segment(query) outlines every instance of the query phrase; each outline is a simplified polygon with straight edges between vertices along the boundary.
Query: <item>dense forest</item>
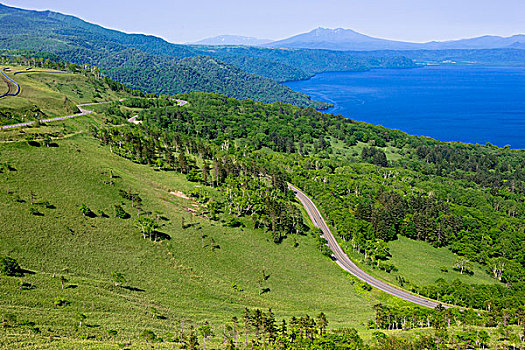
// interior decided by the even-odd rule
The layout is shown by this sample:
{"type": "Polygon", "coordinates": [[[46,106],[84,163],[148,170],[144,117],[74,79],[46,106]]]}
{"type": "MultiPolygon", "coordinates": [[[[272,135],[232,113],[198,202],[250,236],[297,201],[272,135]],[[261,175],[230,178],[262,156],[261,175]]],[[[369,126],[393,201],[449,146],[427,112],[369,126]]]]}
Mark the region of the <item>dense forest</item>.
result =
{"type": "Polygon", "coordinates": [[[134,89],[160,94],[165,93],[171,94],[195,91],[222,93],[240,99],[248,98],[265,102],[286,102],[301,106],[312,106],[316,108],[328,108],[328,104],[317,101],[277,83],[287,81],[307,78],[318,72],[334,70],[349,71],[386,67],[397,68],[415,67],[411,60],[398,55],[385,58],[379,56],[317,50],[246,49],[234,51],[227,48],[215,50],[169,43],[157,37],[122,33],[85,22],[77,18],[48,11],[28,11],[0,5],[0,43],[3,48],[49,52],[76,64],[89,64],[102,70],[111,78],[125,84],[134,89]]]}

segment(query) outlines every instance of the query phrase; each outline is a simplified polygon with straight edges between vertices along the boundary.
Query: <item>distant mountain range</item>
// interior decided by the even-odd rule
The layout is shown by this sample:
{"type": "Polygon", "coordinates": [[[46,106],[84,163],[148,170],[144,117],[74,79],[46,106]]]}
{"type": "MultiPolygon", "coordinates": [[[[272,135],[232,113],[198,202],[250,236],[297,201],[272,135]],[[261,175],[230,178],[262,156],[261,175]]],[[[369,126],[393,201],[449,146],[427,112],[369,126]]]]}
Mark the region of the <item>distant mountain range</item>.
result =
{"type": "Polygon", "coordinates": [[[251,37],[232,35],[222,35],[209,38],[205,39],[191,43],[187,43],[190,45],[234,45],[257,46],[267,44],[272,42],[272,40],[264,39],[260,39],[251,37]]]}
{"type": "Polygon", "coordinates": [[[260,46],[278,48],[291,48],[314,49],[336,50],[345,51],[349,50],[360,51],[383,50],[439,50],[462,49],[487,49],[510,48],[525,49],[525,35],[515,35],[510,37],[490,36],[488,35],[474,38],[439,42],[435,41],[424,43],[418,43],[381,39],[362,34],[350,29],[336,29],[318,28],[306,33],[296,35],[286,39],[270,42],[253,38],[249,38],[243,42],[243,37],[227,36],[223,36],[202,40],[200,43],[208,45],[237,45],[260,46]]]}
{"type": "MultiPolygon", "coordinates": [[[[137,34],[129,34],[92,24],[75,17],[49,11],[31,11],[7,6],[0,4],[0,56],[3,49],[14,50],[28,50],[33,52],[19,51],[19,55],[39,53],[41,58],[51,54],[73,63],[94,65],[104,71],[106,75],[135,89],[163,94],[174,94],[194,91],[219,93],[241,99],[248,98],[265,102],[285,102],[305,107],[326,108],[329,104],[313,100],[278,83],[288,81],[306,79],[318,73],[334,71],[361,71],[378,68],[415,68],[417,64],[436,64],[453,61],[459,64],[525,65],[525,58],[522,41],[515,41],[510,49],[482,50],[448,50],[434,51],[424,50],[352,51],[330,50],[275,48],[271,47],[238,45],[230,46],[183,45],[170,43],[156,36],[137,34]]],[[[383,39],[375,39],[351,31],[318,29],[317,38],[327,37],[337,44],[336,38],[365,42],[375,41],[378,45],[383,39]]],[[[481,40],[477,45],[481,45],[487,40],[481,40]]]]}
{"type": "Polygon", "coordinates": [[[330,104],[311,100],[308,96],[294,91],[278,82],[310,78],[314,74],[326,71],[360,71],[375,68],[410,68],[415,66],[414,61],[396,54],[384,58],[373,54],[352,53],[320,50],[296,50],[241,46],[213,46],[173,44],[155,36],[138,34],[128,34],[83,21],[79,18],[50,11],[35,11],[0,5],[0,49],[23,50],[54,54],[69,62],[94,65],[101,69],[110,77],[133,88],[148,92],[174,94],[194,91],[219,93],[242,99],[249,98],[264,102],[283,102],[305,107],[326,108],[330,104]]]}

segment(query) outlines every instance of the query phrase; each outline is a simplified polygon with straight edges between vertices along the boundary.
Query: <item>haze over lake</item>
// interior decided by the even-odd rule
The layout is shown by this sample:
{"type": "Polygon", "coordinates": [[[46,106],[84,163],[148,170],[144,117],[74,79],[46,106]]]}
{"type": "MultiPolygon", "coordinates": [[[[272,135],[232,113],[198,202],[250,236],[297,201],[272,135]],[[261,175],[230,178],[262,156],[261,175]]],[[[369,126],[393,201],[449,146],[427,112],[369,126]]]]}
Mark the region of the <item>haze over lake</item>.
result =
{"type": "Polygon", "coordinates": [[[525,148],[525,67],[426,66],[421,68],[404,70],[383,69],[364,72],[340,72],[319,74],[309,80],[286,83],[293,89],[308,94],[313,98],[333,103],[335,107],[326,112],[340,114],[346,117],[401,130],[411,134],[429,136],[442,141],[458,141],[484,144],[488,142],[502,147],[508,144],[513,148],[525,148]]]}

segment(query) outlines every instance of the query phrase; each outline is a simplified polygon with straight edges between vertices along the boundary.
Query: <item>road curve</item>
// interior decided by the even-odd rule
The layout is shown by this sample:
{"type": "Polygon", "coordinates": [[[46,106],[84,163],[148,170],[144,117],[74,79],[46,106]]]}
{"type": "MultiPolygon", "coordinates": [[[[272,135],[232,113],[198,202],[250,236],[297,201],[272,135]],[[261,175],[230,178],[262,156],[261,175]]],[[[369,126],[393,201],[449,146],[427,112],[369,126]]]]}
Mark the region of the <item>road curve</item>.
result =
{"type": "MultiPolygon", "coordinates": [[[[96,103],[89,103],[77,105],[80,111],[81,112],[73,115],[52,118],[41,120],[39,121],[43,123],[44,123],[68,119],[91,114],[93,111],[85,109],[81,107],[101,104],[108,103],[110,102],[98,102],[96,103]]],[[[36,123],[36,121],[31,121],[29,122],[21,123],[3,126],[0,126],[0,130],[2,130],[20,127],[28,126],[36,123]]]]}
{"type": "Polygon", "coordinates": [[[446,309],[452,307],[442,303],[424,298],[393,286],[370,275],[359,268],[344,252],[337,242],[335,238],[326,224],[318,209],[309,197],[293,185],[288,184],[288,187],[293,190],[296,196],[303,205],[315,226],[321,229],[323,233],[322,237],[328,241],[328,245],[333,253],[332,258],[339,266],[359,279],[382,291],[421,306],[434,308],[441,303],[446,309]]]}
{"type": "Polygon", "coordinates": [[[6,79],[15,85],[16,89],[17,89],[15,93],[10,93],[10,88],[7,93],[0,95],[0,99],[1,97],[10,96],[17,96],[20,92],[20,87],[18,83],[6,75],[2,69],[0,72],[5,78],[6,79]]]}

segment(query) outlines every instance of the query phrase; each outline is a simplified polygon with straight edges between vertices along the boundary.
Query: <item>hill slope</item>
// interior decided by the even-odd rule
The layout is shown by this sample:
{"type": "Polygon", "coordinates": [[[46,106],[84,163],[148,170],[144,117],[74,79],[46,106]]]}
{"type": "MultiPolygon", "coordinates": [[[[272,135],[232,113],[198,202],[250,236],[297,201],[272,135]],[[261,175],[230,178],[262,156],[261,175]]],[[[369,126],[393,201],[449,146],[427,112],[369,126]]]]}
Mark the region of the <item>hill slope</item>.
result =
{"type": "MultiPolygon", "coordinates": [[[[268,239],[268,234],[244,219],[241,227],[232,227],[205,217],[203,205],[182,195],[202,186],[187,180],[184,175],[135,163],[114,153],[91,136],[93,126],[102,127],[118,114],[135,113],[133,107],[102,105],[92,107],[100,111],[96,115],[30,128],[0,132],[0,188],[0,233],[0,256],[8,255],[16,259],[25,271],[22,277],[0,277],[0,314],[4,320],[0,348],[17,348],[29,342],[36,344],[53,343],[53,348],[113,348],[120,343],[132,343],[141,349],[149,346],[138,336],[147,328],[163,338],[183,327],[199,327],[206,319],[213,325],[228,321],[232,316],[241,317],[244,308],[271,308],[278,317],[300,316],[307,312],[313,314],[324,311],[333,325],[359,326],[363,317],[372,316],[372,293],[357,295],[347,275],[317,250],[315,240],[307,235],[300,235],[279,245],[268,239]],[[158,218],[160,241],[144,240],[138,225],[138,216],[158,218]],[[120,205],[129,216],[123,219],[115,217],[115,205],[120,205]],[[112,276],[115,271],[124,274],[126,281],[116,285],[112,276]],[[261,273],[266,274],[263,293],[257,292],[261,273]],[[134,204],[121,193],[136,193],[134,204]],[[86,205],[92,213],[83,215],[79,208],[86,205]],[[53,147],[46,147],[44,140],[49,137],[53,147]]],[[[35,74],[20,82],[24,91],[42,84],[76,86],[86,99],[102,91],[88,84],[82,75],[35,74]]],[[[54,100],[56,92],[51,89],[42,89],[40,98],[48,96],[60,106],[60,99],[54,100]]],[[[218,191],[210,191],[211,198],[220,198],[218,191]]],[[[172,343],[163,343],[162,347],[171,348],[172,343]]]]}
{"type": "MultiPolygon", "coordinates": [[[[205,55],[212,56],[220,60],[224,57],[230,57],[227,61],[251,74],[258,74],[279,81],[302,79],[320,71],[334,69],[329,66],[335,66],[340,70],[368,69],[383,66],[376,64],[378,57],[357,58],[352,54],[344,54],[335,61],[333,55],[325,56],[323,52],[305,52],[310,58],[309,66],[302,66],[301,54],[292,61],[281,57],[287,55],[286,50],[276,50],[270,49],[252,50],[240,61],[231,58],[232,52],[226,47],[211,47],[178,45],[169,43],[160,38],[145,35],[127,34],[88,23],[74,17],[48,11],[43,12],[23,10],[5,6],[0,4],[0,43],[3,48],[42,51],[58,54],[61,58],[74,63],[95,65],[108,73],[110,77],[123,82],[134,88],[149,92],[173,94],[183,92],[185,85],[197,84],[211,88],[224,83],[218,81],[210,83],[206,78],[208,66],[189,67],[189,62],[184,62],[184,67],[178,66],[178,61],[185,58],[205,55]],[[349,60],[360,64],[347,65],[349,60]],[[316,69],[311,69],[312,62],[316,69]],[[266,61],[261,66],[261,60],[266,61]]],[[[267,89],[272,102],[285,101],[304,105],[304,96],[279,87],[275,84],[269,86],[267,81],[259,76],[250,78],[250,86],[256,85],[256,89],[267,89]]],[[[230,88],[225,91],[231,97],[259,99],[259,95],[248,92],[244,72],[230,70],[230,88]]],[[[389,59],[393,67],[414,67],[412,61],[401,57],[389,59]]],[[[206,90],[210,92],[224,92],[224,90],[206,90]]],[[[310,106],[319,106],[311,101],[310,106]]]]}

